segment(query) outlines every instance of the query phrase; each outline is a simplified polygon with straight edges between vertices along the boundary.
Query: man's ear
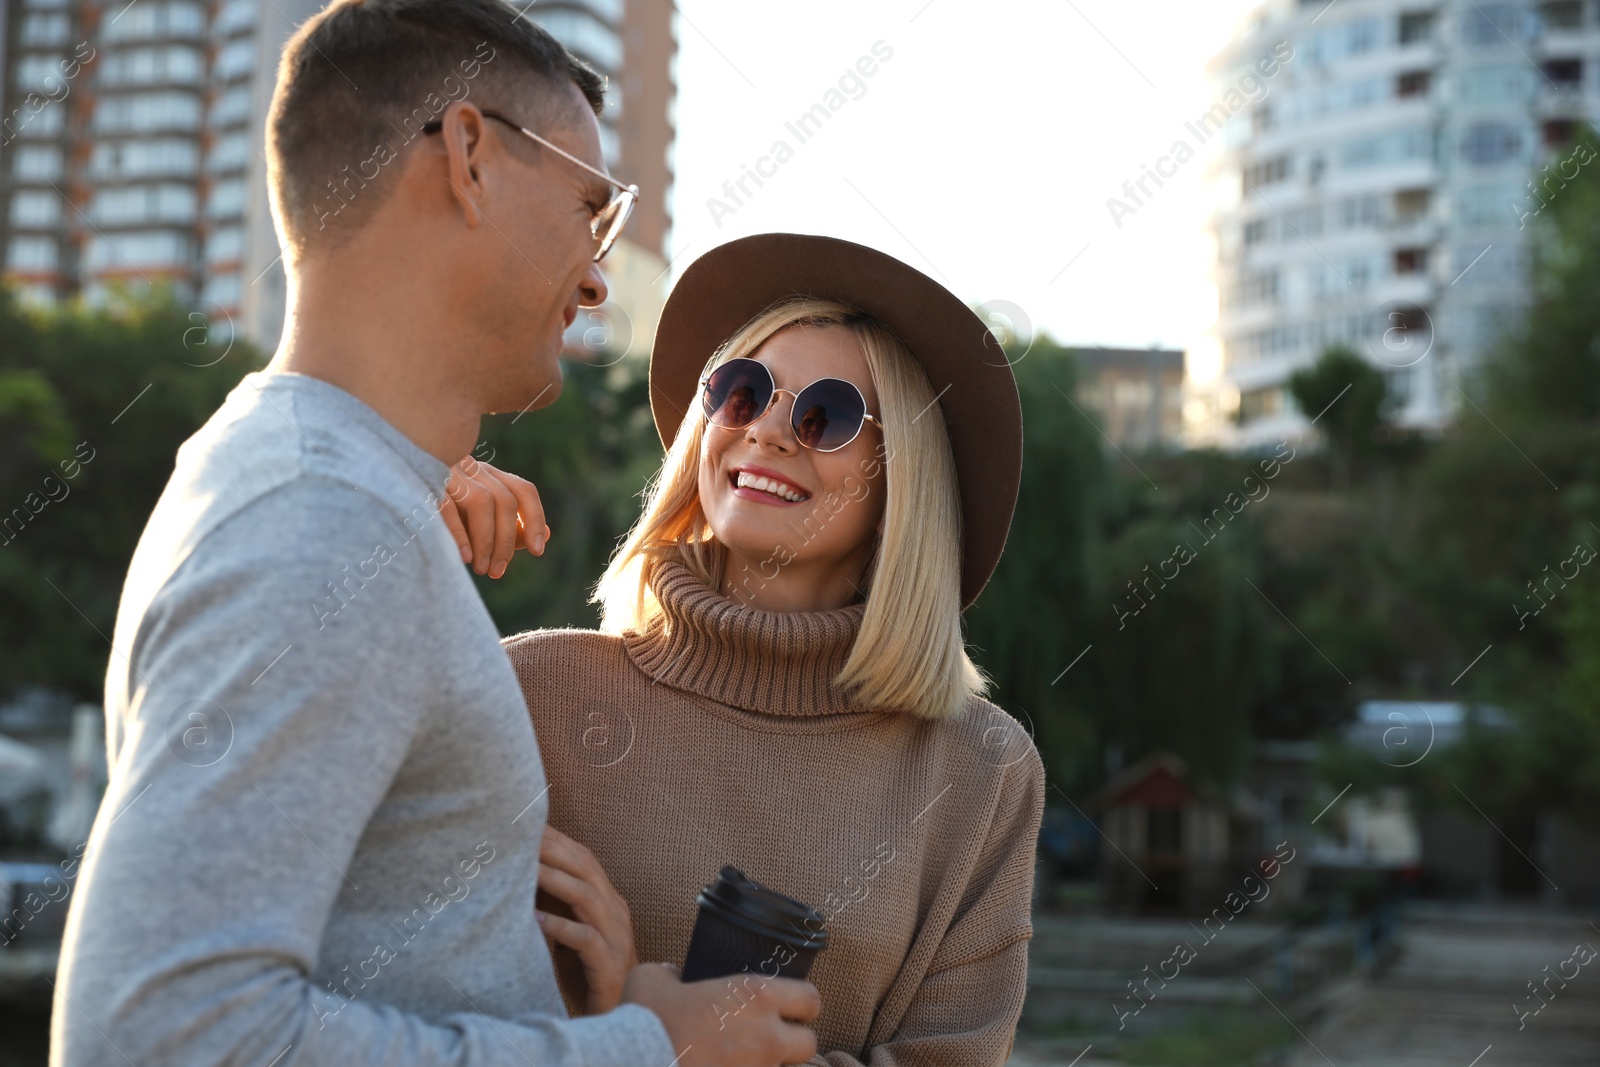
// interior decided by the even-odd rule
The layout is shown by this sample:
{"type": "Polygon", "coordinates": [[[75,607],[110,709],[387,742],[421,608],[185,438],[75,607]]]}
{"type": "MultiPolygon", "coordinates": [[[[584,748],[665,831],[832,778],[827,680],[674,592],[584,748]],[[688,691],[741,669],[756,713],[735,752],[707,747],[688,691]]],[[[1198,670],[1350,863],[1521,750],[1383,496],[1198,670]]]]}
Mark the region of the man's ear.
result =
{"type": "Polygon", "coordinates": [[[482,171],[489,144],[486,119],[475,105],[465,100],[449,104],[440,117],[442,125],[440,132],[447,158],[447,176],[454,198],[462,210],[464,221],[469,228],[477,228],[485,217],[480,205],[486,194],[482,171]]]}

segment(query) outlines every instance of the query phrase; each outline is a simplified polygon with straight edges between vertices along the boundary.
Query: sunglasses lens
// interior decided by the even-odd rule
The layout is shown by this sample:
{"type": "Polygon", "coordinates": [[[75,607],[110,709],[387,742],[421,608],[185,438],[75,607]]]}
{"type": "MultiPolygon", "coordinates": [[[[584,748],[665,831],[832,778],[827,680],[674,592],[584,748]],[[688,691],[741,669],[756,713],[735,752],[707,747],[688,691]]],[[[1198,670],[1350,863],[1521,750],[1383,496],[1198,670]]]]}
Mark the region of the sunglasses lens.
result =
{"type": "Polygon", "coordinates": [[[618,193],[601,211],[592,221],[592,230],[597,242],[596,261],[603,259],[621,233],[632,212],[636,199],[631,189],[618,193]]]}
{"type": "Polygon", "coordinates": [[[703,393],[702,402],[707,419],[714,425],[729,428],[742,428],[765,412],[772,395],[772,379],[765,366],[754,360],[739,358],[723,363],[708,377],[703,393]]]}
{"type": "Polygon", "coordinates": [[[793,411],[793,426],[797,439],[806,446],[818,451],[834,451],[851,442],[861,430],[865,413],[865,405],[861,393],[853,384],[839,379],[824,378],[803,389],[796,398],[793,411]]]}

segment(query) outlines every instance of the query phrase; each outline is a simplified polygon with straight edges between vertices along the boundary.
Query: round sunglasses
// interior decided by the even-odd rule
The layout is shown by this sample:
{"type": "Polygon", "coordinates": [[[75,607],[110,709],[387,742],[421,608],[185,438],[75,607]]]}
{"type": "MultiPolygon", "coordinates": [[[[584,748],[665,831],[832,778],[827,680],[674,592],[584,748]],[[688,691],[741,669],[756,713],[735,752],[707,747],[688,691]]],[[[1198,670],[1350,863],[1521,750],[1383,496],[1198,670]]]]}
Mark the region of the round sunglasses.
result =
{"type": "Polygon", "coordinates": [[[821,452],[832,452],[847,446],[857,437],[866,421],[882,428],[881,420],[867,412],[863,393],[851,382],[836,378],[820,378],[796,392],[778,388],[767,366],[752,358],[736,358],[726,361],[701,380],[701,401],[708,423],[722,428],[740,429],[762,418],[782,392],[794,397],[790,421],[796,438],[802,446],[821,452]]]}

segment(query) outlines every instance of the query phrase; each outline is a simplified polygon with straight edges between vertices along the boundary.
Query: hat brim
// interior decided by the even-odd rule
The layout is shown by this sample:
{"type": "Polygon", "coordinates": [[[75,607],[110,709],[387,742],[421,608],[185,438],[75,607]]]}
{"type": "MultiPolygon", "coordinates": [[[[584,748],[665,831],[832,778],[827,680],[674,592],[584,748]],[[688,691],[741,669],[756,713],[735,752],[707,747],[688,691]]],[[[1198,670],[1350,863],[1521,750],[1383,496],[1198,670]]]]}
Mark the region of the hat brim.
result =
{"type": "Polygon", "coordinates": [[[905,342],[932,384],[949,435],[959,484],[962,527],[961,605],[970,606],[990,578],[1003,550],[1017,498],[1022,458],[1022,423],[1019,397],[1008,357],[983,321],[946,288],[914,268],[875,249],[830,237],[772,232],[740,238],[710,250],[687,267],[665,303],[653,347],[649,375],[652,415],[664,445],[669,445],[696,397],[700,376],[713,353],[741,327],[775,302],[799,295],[842,301],[875,317],[905,342]]]}

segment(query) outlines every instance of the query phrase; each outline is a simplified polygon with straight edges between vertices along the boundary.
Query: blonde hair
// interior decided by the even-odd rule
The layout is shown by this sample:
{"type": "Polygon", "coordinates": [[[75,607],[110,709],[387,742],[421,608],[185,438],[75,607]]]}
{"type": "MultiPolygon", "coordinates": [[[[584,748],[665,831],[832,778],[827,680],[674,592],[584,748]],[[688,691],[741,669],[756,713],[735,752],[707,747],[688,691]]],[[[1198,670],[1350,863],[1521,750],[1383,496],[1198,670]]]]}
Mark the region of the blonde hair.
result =
{"type": "MultiPolygon", "coordinates": [[[[961,562],[960,500],[954,461],[942,418],[920,416],[936,406],[937,397],[920,365],[894,333],[860,311],[840,302],[801,297],[774,304],[737,331],[708,361],[707,372],[728,359],[752,356],[771,336],[788,327],[842,327],[856,335],[878,393],[884,440],[876,458],[882,462],[886,497],[882,535],[865,572],[865,613],[849,658],[834,681],[867,706],[939,719],[957,716],[970,697],[987,691],[988,680],[967,654],[961,628],[960,580],[961,562]]],[[[719,592],[727,564],[727,549],[716,541],[699,501],[698,472],[706,419],[697,397],[668,449],[661,469],[648,487],[643,512],[618,549],[597,586],[593,600],[603,606],[603,628],[609,631],[644,630],[663,613],[649,585],[656,562],[675,558],[719,592]]]]}

